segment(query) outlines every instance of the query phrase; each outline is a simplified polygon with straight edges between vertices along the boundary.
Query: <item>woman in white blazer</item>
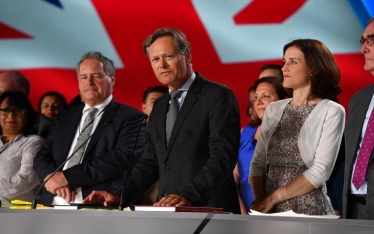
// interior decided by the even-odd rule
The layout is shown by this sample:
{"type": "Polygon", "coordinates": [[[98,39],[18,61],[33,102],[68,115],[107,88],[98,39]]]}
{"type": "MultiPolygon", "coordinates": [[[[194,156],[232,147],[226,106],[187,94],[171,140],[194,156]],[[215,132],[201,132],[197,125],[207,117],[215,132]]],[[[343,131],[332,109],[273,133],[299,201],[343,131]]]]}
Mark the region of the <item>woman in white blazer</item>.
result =
{"type": "Polygon", "coordinates": [[[340,76],[340,71],[330,51],[322,42],[312,39],[297,39],[284,46],[283,52],[284,56],[283,61],[284,87],[293,89],[293,98],[275,102],[268,105],[262,124],[261,134],[256,146],[250,169],[250,180],[255,200],[250,208],[262,212],[283,212],[291,209],[295,212],[313,215],[320,215],[335,214],[328,196],[325,183],[331,174],[339,149],[344,127],[345,112],[342,106],[330,100],[336,100],[336,96],[342,91],[339,86],[340,76]]]}

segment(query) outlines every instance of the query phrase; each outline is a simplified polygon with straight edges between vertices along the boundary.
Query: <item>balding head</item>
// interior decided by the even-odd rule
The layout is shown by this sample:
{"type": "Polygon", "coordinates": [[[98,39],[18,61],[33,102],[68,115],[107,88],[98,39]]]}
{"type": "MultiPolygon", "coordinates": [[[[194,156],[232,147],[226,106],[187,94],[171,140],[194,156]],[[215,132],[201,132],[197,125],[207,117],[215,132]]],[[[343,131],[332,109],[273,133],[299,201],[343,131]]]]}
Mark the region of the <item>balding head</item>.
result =
{"type": "Polygon", "coordinates": [[[30,88],[30,84],[29,82],[23,74],[17,71],[6,71],[2,73],[0,73],[0,93],[7,91],[19,91],[23,93],[27,96],[29,96],[30,88]]]}

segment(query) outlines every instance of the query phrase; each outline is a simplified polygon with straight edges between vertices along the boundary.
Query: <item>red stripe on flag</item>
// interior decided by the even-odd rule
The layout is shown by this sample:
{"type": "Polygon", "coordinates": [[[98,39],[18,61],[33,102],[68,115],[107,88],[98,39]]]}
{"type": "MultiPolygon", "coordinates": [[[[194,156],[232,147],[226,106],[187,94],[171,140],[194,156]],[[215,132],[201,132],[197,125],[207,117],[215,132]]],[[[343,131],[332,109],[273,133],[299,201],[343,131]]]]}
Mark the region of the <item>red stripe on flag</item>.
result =
{"type": "Polygon", "coordinates": [[[10,27],[9,26],[5,24],[0,22],[0,39],[28,39],[32,38],[32,37],[22,32],[10,27]]]}

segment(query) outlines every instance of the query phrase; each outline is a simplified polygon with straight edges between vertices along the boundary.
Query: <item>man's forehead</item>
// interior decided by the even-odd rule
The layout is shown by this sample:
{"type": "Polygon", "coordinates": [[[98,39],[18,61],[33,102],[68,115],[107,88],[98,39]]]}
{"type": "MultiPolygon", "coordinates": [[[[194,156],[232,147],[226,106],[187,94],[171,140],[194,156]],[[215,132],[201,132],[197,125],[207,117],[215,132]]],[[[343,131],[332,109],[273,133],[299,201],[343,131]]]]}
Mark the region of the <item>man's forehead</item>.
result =
{"type": "Polygon", "coordinates": [[[374,22],[371,22],[365,29],[362,36],[365,37],[373,37],[374,35],[374,22]]]}

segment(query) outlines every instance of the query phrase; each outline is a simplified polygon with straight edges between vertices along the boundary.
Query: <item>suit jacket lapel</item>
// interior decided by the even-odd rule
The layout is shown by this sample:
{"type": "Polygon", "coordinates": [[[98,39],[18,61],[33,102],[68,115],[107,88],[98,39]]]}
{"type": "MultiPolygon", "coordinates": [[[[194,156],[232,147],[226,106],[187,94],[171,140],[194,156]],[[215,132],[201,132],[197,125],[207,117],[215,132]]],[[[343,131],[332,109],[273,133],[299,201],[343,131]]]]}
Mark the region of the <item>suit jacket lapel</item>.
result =
{"type": "MultiPolygon", "coordinates": [[[[346,134],[345,138],[348,138],[348,142],[346,139],[347,144],[351,145],[352,146],[348,148],[353,150],[352,152],[348,153],[348,157],[352,157],[350,159],[352,167],[355,161],[357,153],[357,147],[359,144],[361,138],[362,130],[362,126],[364,122],[366,114],[368,110],[368,107],[371,101],[371,98],[365,98],[360,100],[360,104],[355,111],[350,111],[350,117],[351,121],[353,120],[354,127],[350,128],[352,132],[349,133],[350,137],[346,134]]],[[[363,96],[367,97],[372,96],[374,91],[374,86],[372,86],[372,88],[368,90],[368,93],[363,96]]]]}
{"type": "Polygon", "coordinates": [[[84,107],[84,105],[80,105],[73,111],[72,112],[67,123],[68,123],[66,133],[62,140],[63,148],[62,146],[63,153],[60,155],[65,155],[67,156],[62,159],[65,160],[65,158],[71,155],[68,155],[75,135],[82,116],[82,112],[84,107]]]}
{"type": "Polygon", "coordinates": [[[194,105],[198,99],[198,94],[201,90],[202,82],[203,84],[204,78],[198,73],[196,73],[196,77],[194,81],[188,91],[182,106],[179,111],[175,122],[172,130],[166,154],[166,160],[169,155],[171,149],[179,132],[179,131],[185,120],[190,112],[191,109],[194,105]]]}

